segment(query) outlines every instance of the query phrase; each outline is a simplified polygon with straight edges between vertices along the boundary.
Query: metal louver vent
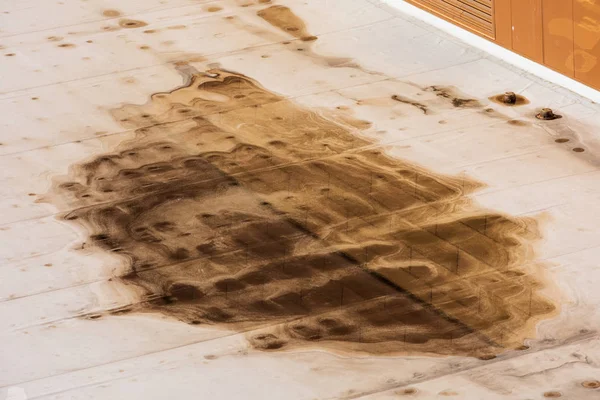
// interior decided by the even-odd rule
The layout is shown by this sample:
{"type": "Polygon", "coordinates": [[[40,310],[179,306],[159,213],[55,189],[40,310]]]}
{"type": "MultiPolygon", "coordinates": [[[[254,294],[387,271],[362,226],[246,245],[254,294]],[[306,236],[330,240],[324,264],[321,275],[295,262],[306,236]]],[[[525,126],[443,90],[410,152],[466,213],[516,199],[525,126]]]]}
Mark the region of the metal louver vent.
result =
{"type": "Polygon", "coordinates": [[[443,18],[483,35],[493,39],[495,36],[494,30],[493,7],[493,0],[407,0],[408,2],[433,13],[443,18]]]}

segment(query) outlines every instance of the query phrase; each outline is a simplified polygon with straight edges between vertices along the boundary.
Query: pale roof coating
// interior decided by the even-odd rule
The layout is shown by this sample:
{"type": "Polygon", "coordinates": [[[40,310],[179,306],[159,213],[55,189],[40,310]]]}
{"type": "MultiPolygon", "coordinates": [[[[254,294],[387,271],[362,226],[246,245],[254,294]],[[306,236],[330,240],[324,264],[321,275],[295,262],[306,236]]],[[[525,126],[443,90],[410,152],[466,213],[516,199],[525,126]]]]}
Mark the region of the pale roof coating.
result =
{"type": "Polygon", "coordinates": [[[0,12],[1,79],[0,86],[2,188],[0,294],[0,397],[53,399],[114,398],[162,399],[169,396],[220,399],[445,398],[478,399],[600,398],[598,259],[600,254],[599,151],[596,135],[600,106],[509,67],[374,0],[274,1],[28,1],[2,5],[0,12]],[[314,267],[314,255],[341,255],[341,269],[295,274],[272,260],[291,259],[297,268],[314,267]],[[154,228],[124,223],[142,236],[122,236],[120,218],[97,219],[107,203],[115,213],[137,213],[154,228]],[[529,104],[509,108],[488,98],[511,90],[529,99],[529,104]],[[486,300],[478,288],[493,289],[478,276],[498,278],[498,300],[486,300]],[[550,107],[564,118],[546,122],[534,118],[541,107],[550,107]],[[261,243],[283,243],[284,257],[256,250],[261,243]],[[341,283],[341,305],[329,303],[329,282],[341,283]],[[390,322],[389,301],[411,310],[390,322]],[[131,268],[142,268],[142,261],[153,264],[149,275],[130,275],[131,268]],[[438,243],[439,239],[457,249],[456,262],[438,243]],[[284,297],[300,308],[280,314],[284,297]],[[403,268],[418,278],[415,283],[398,274],[403,268]],[[198,184],[212,179],[235,188],[198,184]],[[290,181],[269,180],[281,170],[290,181]],[[275,5],[289,7],[273,14],[265,10],[275,5]],[[183,182],[185,189],[172,189],[168,182],[183,182]],[[135,200],[147,195],[157,206],[135,200]],[[256,276],[268,273],[268,285],[256,276]],[[208,195],[190,190],[206,187],[208,195]]]}

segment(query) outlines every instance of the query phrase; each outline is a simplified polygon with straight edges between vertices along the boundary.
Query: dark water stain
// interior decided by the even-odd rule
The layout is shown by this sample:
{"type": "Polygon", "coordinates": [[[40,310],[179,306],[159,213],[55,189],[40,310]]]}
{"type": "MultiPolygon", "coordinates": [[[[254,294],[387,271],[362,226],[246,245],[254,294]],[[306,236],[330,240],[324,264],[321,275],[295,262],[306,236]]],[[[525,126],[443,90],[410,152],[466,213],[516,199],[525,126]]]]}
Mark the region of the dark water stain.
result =
{"type": "Polygon", "coordinates": [[[121,14],[118,10],[108,9],[103,11],[102,15],[106,17],[117,17],[121,15],[121,14]]]}
{"type": "MultiPolygon", "coordinates": [[[[340,120],[324,111],[304,108],[269,91],[250,78],[221,69],[189,75],[186,84],[169,92],[154,94],[146,105],[125,105],[112,114],[126,128],[136,129],[136,138],[120,145],[119,149],[73,165],[68,176],[57,178],[45,199],[65,210],[63,219],[85,228],[89,235],[85,246],[120,255],[130,268],[120,280],[145,293],[139,302],[117,312],[157,312],[193,325],[213,325],[237,331],[263,329],[260,334],[248,335],[251,346],[267,351],[310,345],[331,349],[385,354],[401,352],[487,356],[522,345],[523,339],[535,333],[534,323],[555,313],[558,307],[541,293],[546,281],[536,267],[531,246],[539,236],[535,219],[510,216],[478,207],[467,196],[483,186],[472,179],[442,175],[402,160],[389,158],[357,134],[368,124],[348,118],[340,120]]],[[[428,87],[450,102],[457,99],[449,88],[428,87]]],[[[467,99],[463,104],[476,104],[477,100],[467,99]]]]}
{"type": "Polygon", "coordinates": [[[459,394],[458,392],[451,390],[444,390],[440,392],[439,391],[438,395],[443,396],[451,397],[458,396],[459,394]]]}
{"type": "Polygon", "coordinates": [[[590,389],[596,389],[600,388],[600,381],[596,380],[589,380],[588,381],[584,381],[581,385],[585,388],[590,389]]]}
{"type": "Polygon", "coordinates": [[[143,27],[147,25],[148,24],[142,21],[129,19],[122,19],[118,22],[121,27],[126,28],[136,28],[143,27]]]}
{"type": "Polygon", "coordinates": [[[473,99],[459,97],[457,93],[453,89],[453,88],[434,85],[435,86],[430,86],[425,90],[433,92],[439,97],[444,98],[450,100],[453,106],[459,108],[479,108],[483,105],[477,100],[473,99]]]}
{"type": "Polygon", "coordinates": [[[288,7],[277,5],[275,5],[257,12],[257,15],[274,26],[290,34],[295,37],[304,41],[312,41],[317,40],[317,36],[310,35],[307,31],[306,26],[302,19],[295,15],[288,7]]]}
{"type": "Polygon", "coordinates": [[[171,26],[168,26],[167,29],[172,30],[178,30],[187,29],[187,26],[185,25],[175,25],[171,26]]]}
{"type": "Polygon", "coordinates": [[[519,126],[521,127],[526,126],[530,126],[531,124],[530,122],[522,120],[508,120],[507,123],[514,126],[519,126]]]}
{"type": "Polygon", "coordinates": [[[546,398],[558,398],[562,397],[562,393],[557,391],[549,391],[547,392],[546,392],[542,395],[546,398]]]}
{"type": "Polygon", "coordinates": [[[496,95],[489,97],[489,100],[497,104],[510,107],[520,106],[529,104],[531,102],[527,98],[523,96],[518,94],[511,93],[510,99],[507,98],[507,93],[503,94],[496,95]],[[512,95],[514,94],[514,98],[512,95]]]}
{"type": "Polygon", "coordinates": [[[401,396],[411,396],[418,393],[418,390],[414,388],[404,388],[406,389],[399,390],[394,393],[401,396]]]}
{"type": "Polygon", "coordinates": [[[453,99],[452,104],[456,107],[469,107],[478,106],[478,104],[473,102],[476,102],[476,100],[470,99],[464,99],[457,98],[453,99]]]}
{"type": "Polygon", "coordinates": [[[317,54],[313,49],[313,46],[318,37],[309,33],[303,20],[299,17],[288,7],[277,5],[258,11],[257,15],[282,32],[291,35],[304,42],[299,45],[297,41],[281,41],[281,38],[271,32],[264,30],[259,27],[244,23],[240,25],[239,21],[234,21],[239,27],[264,38],[271,41],[278,41],[294,50],[303,54],[311,59],[316,63],[329,67],[340,68],[353,68],[372,75],[383,75],[377,72],[367,70],[356,63],[353,59],[345,57],[334,57],[317,54]]]}
{"type": "Polygon", "coordinates": [[[397,95],[393,95],[391,98],[396,101],[406,104],[410,105],[419,109],[426,115],[428,113],[428,109],[427,106],[414,100],[409,99],[402,96],[397,95]]]}

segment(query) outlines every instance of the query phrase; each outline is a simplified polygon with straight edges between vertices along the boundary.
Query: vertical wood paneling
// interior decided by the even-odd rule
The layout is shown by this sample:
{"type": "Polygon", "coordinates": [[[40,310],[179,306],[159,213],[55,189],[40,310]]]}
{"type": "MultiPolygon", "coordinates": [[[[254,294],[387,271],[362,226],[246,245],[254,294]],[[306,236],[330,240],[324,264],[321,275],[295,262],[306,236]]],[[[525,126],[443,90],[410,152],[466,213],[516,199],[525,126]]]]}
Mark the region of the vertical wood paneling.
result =
{"type": "Polygon", "coordinates": [[[542,17],[542,0],[513,0],[511,9],[512,27],[512,47],[514,51],[534,61],[543,63],[543,40],[542,17]]]}
{"type": "Polygon", "coordinates": [[[574,60],[573,55],[574,51],[573,32],[573,0],[543,0],[543,34],[544,56],[544,63],[551,68],[568,76],[574,77],[574,60]]]}
{"type": "Polygon", "coordinates": [[[579,80],[586,84],[600,89],[600,0],[574,0],[573,6],[574,26],[574,36],[575,46],[574,57],[575,77],[579,80]]]}
{"type": "MultiPolygon", "coordinates": [[[[600,90],[600,0],[493,0],[493,10],[494,32],[486,37],[495,43],[599,90],[600,90]]],[[[406,0],[438,15],[444,9],[441,5],[456,4],[480,2],[488,4],[491,0],[406,0]],[[424,3],[430,6],[425,8],[424,3]]],[[[460,26],[466,27],[464,24],[446,15],[446,18],[460,26]]],[[[467,28],[473,31],[473,26],[467,28]]]]}
{"type": "Polygon", "coordinates": [[[511,0],[494,0],[495,34],[495,42],[503,47],[511,49],[512,47],[512,29],[511,0]]]}

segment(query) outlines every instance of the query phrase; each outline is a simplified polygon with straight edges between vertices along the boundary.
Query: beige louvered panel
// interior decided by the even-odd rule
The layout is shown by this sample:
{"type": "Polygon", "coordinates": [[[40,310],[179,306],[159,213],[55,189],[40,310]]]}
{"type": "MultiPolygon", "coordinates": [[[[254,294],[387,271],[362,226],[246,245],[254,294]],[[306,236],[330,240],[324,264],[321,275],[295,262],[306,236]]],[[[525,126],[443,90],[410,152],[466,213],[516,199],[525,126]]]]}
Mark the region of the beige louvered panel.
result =
{"type": "Polygon", "coordinates": [[[411,3],[444,18],[487,37],[494,38],[493,0],[407,0],[411,3]]]}

